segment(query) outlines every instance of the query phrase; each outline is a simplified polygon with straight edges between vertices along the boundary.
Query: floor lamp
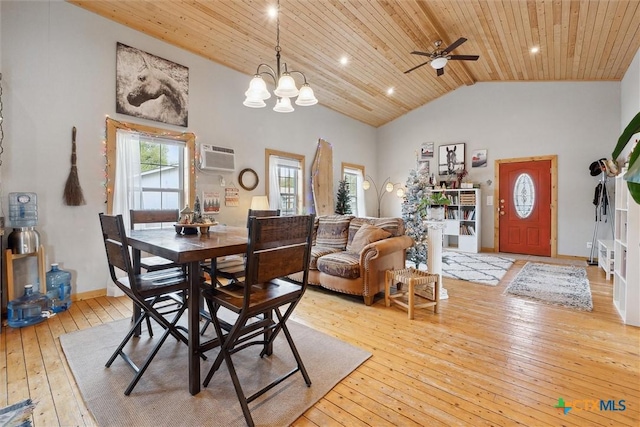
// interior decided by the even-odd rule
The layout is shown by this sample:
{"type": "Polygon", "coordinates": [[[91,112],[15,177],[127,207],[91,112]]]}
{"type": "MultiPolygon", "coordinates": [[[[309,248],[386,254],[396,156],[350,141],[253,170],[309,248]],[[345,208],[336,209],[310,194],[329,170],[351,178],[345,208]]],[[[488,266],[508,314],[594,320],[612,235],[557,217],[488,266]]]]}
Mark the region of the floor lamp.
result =
{"type": "MultiPolygon", "coordinates": [[[[370,189],[372,183],[375,190],[376,195],[377,199],[377,217],[380,218],[380,213],[381,201],[385,194],[391,193],[397,184],[395,184],[390,181],[390,177],[386,178],[382,185],[382,187],[378,188],[374,180],[368,175],[367,175],[365,180],[363,181],[362,186],[365,191],[370,189]]],[[[396,193],[399,198],[404,197],[404,189],[399,188],[396,193]]]]}

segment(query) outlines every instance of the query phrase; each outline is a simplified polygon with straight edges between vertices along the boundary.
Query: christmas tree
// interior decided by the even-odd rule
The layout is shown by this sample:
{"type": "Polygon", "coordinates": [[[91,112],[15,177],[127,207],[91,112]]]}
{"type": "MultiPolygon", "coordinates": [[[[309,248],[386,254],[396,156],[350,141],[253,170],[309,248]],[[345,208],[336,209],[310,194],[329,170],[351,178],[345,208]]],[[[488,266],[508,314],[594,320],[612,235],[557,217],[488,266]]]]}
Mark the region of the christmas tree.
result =
{"type": "Polygon", "coordinates": [[[411,170],[406,182],[406,191],[404,200],[402,204],[402,217],[405,223],[405,233],[415,241],[415,245],[407,250],[407,259],[415,263],[417,268],[421,262],[426,264],[427,258],[427,227],[423,224],[426,219],[426,214],[420,211],[418,207],[421,199],[428,195],[430,186],[429,174],[421,171],[411,170]]]}
{"type": "Polygon", "coordinates": [[[337,193],[336,197],[337,201],[336,202],[335,213],[341,215],[348,214],[352,213],[350,204],[349,203],[349,197],[348,184],[346,180],[342,180],[337,183],[339,184],[337,193]]]}
{"type": "Polygon", "coordinates": [[[193,221],[192,221],[194,224],[198,224],[203,222],[201,206],[198,196],[196,196],[194,206],[193,221]]]}

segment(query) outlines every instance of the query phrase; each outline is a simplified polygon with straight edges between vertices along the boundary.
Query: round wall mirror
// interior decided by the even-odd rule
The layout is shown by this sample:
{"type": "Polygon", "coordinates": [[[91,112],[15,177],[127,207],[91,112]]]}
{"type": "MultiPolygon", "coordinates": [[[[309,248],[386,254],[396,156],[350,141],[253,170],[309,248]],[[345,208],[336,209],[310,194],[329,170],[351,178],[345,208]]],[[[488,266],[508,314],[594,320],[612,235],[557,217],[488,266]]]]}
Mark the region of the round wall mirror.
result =
{"type": "Polygon", "coordinates": [[[238,181],[239,179],[239,185],[245,190],[249,191],[253,190],[258,186],[259,180],[257,173],[253,169],[245,168],[239,174],[238,181]]]}

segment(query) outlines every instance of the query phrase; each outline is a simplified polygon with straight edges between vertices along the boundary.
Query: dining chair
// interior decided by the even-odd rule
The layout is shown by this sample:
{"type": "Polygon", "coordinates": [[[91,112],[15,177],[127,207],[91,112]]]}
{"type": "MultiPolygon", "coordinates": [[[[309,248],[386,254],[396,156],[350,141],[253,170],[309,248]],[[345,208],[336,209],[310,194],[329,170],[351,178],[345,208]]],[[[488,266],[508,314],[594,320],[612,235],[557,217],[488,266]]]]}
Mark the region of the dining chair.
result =
{"type": "Polygon", "coordinates": [[[169,335],[173,336],[179,341],[188,344],[188,340],[177,325],[179,319],[187,308],[185,297],[188,287],[188,282],[186,274],[182,268],[167,269],[141,274],[134,274],[124,223],[122,215],[106,215],[100,212],[99,216],[111,279],[133,302],[141,311],[141,315],[134,321],[132,326],[107,362],[105,367],[110,367],[119,355],[134,370],[135,375],[123,394],[128,396],[136,385],[169,335]],[[142,365],[138,366],[126,352],[124,348],[134,335],[138,328],[146,318],[150,336],[153,336],[150,319],[154,320],[164,329],[164,333],[146,357],[142,365]],[[122,277],[117,277],[117,269],[127,274],[122,277]]]}
{"type": "MultiPolygon", "coordinates": [[[[218,281],[218,277],[226,279],[229,282],[239,282],[245,277],[245,258],[243,254],[227,256],[223,259],[210,260],[212,262],[203,263],[201,267],[205,271],[211,276],[212,283],[222,284],[218,281]]],[[[252,216],[259,217],[280,216],[280,210],[261,210],[249,209],[247,217],[247,228],[249,219],[252,216]]]]}
{"type": "MultiPolygon", "coordinates": [[[[223,285],[218,278],[223,278],[227,280],[227,284],[232,283],[240,283],[245,276],[245,265],[246,261],[245,254],[227,256],[222,259],[213,259],[207,262],[201,264],[201,269],[210,275],[212,286],[223,285]]],[[[280,210],[261,210],[249,209],[247,217],[247,228],[249,225],[249,218],[252,216],[259,217],[280,216],[280,210]]],[[[212,320],[208,313],[202,312],[202,317],[206,320],[200,331],[202,336],[210,324],[212,320]]]]}
{"type": "MultiPolygon", "coordinates": [[[[130,212],[130,218],[131,230],[136,229],[136,225],[144,224],[147,225],[151,224],[176,223],[178,219],[179,213],[179,209],[164,209],[136,210],[132,209],[130,212]]],[[[158,256],[149,256],[147,257],[141,258],[141,267],[149,272],[180,266],[165,258],[158,256]]]]}
{"type": "Polygon", "coordinates": [[[249,217],[248,247],[246,254],[246,273],[244,282],[237,282],[218,287],[210,287],[202,292],[212,317],[217,336],[221,343],[220,352],[202,384],[206,387],[224,359],[230,375],[246,421],[249,426],[254,425],[248,405],[252,401],[297,372],[301,372],[307,386],[311,386],[311,381],[289,331],[286,323],[307,288],[314,215],[249,217]],[[272,354],[273,343],[279,333],[283,333],[297,364],[292,370],[278,378],[250,396],[245,395],[233,364],[232,355],[251,346],[258,345],[262,346],[259,360],[272,354]],[[219,310],[223,307],[237,314],[237,318],[230,326],[219,317],[219,310]],[[288,280],[286,276],[303,271],[303,279],[301,283],[288,280]]]}

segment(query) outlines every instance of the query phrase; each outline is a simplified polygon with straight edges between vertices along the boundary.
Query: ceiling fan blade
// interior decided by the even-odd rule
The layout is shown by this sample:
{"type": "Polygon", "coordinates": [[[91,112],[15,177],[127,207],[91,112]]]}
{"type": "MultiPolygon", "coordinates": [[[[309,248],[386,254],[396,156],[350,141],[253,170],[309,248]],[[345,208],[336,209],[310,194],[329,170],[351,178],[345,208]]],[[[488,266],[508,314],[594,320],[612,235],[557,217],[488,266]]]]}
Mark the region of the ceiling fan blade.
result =
{"type": "Polygon", "coordinates": [[[424,56],[431,57],[432,55],[433,54],[428,52],[412,51],[411,54],[419,55],[424,56]]]}
{"type": "Polygon", "coordinates": [[[441,69],[437,69],[437,76],[442,76],[444,73],[444,68],[439,68],[441,69]]]}
{"type": "Polygon", "coordinates": [[[445,49],[443,51],[450,52],[459,46],[463,43],[467,41],[467,39],[463,37],[460,38],[445,49]]]}
{"type": "Polygon", "coordinates": [[[468,60],[475,61],[479,59],[479,56],[477,55],[451,55],[447,58],[450,60],[468,60]]]}
{"type": "Polygon", "coordinates": [[[427,64],[432,61],[429,60],[410,69],[404,72],[406,74],[407,74],[415,70],[416,69],[421,67],[427,64]]]}

